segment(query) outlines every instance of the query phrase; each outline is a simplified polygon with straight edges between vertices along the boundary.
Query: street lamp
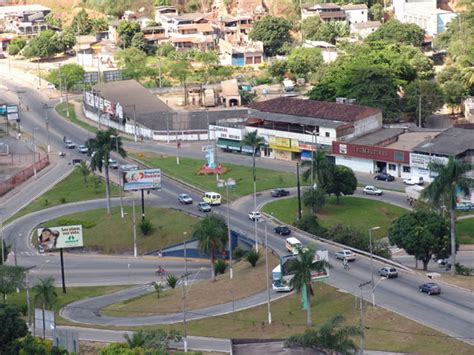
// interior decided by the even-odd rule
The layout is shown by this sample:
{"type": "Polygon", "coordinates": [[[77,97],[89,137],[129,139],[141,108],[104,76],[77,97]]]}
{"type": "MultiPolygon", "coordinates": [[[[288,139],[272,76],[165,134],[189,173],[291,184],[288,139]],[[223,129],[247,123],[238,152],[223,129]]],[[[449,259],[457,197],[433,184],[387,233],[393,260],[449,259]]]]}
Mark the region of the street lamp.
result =
{"type": "Polygon", "coordinates": [[[35,131],[39,129],[38,127],[34,127],[33,130],[32,136],[33,148],[33,169],[35,179],[37,177],[36,160],[36,152],[35,135],[35,131]]]}
{"type": "Polygon", "coordinates": [[[226,209],[227,215],[227,228],[228,232],[229,252],[230,275],[231,280],[232,278],[233,280],[233,270],[232,249],[231,235],[230,220],[230,208],[229,191],[229,187],[235,187],[236,183],[234,179],[230,178],[226,179],[228,180],[219,180],[217,186],[220,187],[224,186],[226,189],[226,201],[227,211],[226,209]]]}
{"type": "Polygon", "coordinates": [[[428,166],[429,172],[428,178],[431,182],[431,170],[432,152],[432,141],[433,137],[431,136],[427,136],[423,138],[425,139],[429,139],[429,162],[428,166]]]}
{"type": "MultiPolygon", "coordinates": [[[[122,220],[124,218],[123,201],[122,193],[123,185],[123,181],[121,171],[121,169],[118,169],[119,178],[120,190],[120,208],[121,216],[122,220]]],[[[119,151],[118,146],[118,138],[121,136],[117,134],[118,135],[110,135],[111,138],[115,138],[116,145],[116,149],[117,155],[119,151]]]]}
{"type": "Polygon", "coordinates": [[[379,226],[375,226],[369,229],[370,256],[371,272],[371,285],[372,291],[371,289],[372,299],[372,305],[375,306],[375,298],[374,290],[375,288],[374,281],[373,258],[373,250],[372,235],[372,231],[379,230],[380,228],[379,226]]]}
{"type": "Polygon", "coordinates": [[[43,106],[45,118],[45,122],[47,133],[47,150],[48,154],[49,154],[51,150],[50,147],[51,147],[50,142],[49,121],[49,116],[48,118],[47,110],[51,108],[45,103],[43,106]]]}
{"type": "Polygon", "coordinates": [[[305,132],[312,135],[312,141],[313,147],[311,151],[311,176],[312,188],[314,188],[314,157],[315,153],[317,150],[317,141],[316,137],[319,136],[319,132],[315,131],[317,130],[315,129],[311,131],[306,130],[305,132]]]}
{"type": "Polygon", "coordinates": [[[134,142],[137,142],[137,132],[136,115],[136,105],[134,104],[130,104],[132,105],[125,105],[126,109],[128,107],[133,107],[133,111],[134,127],[134,142]]]}
{"type": "Polygon", "coordinates": [[[5,258],[4,243],[3,224],[3,219],[6,208],[1,208],[0,211],[0,229],[1,247],[1,257],[2,265],[6,264],[5,263],[5,258]]]}
{"type": "Polygon", "coordinates": [[[271,299],[269,283],[269,278],[270,280],[269,273],[268,250],[267,226],[267,221],[266,219],[264,220],[265,224],[265,250],[266,256],[265,254],[266,266],[266,278],[267,298],[267,306],[268,320],[268,324],[271,325],[272,324],[271,305],[271,299]]]}

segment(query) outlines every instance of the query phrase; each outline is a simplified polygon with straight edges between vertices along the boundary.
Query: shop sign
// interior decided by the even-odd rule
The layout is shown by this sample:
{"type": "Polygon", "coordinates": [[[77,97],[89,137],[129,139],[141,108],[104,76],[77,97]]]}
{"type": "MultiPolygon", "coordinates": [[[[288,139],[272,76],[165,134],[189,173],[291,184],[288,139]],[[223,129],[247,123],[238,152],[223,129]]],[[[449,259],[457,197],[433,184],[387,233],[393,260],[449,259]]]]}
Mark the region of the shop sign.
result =
{"type": "Polygon", "coordinates": [[[242,130],[244,129],[227,127],[220,126],[216,126],[210,125],[209,129],[214,132],[216,138],[220,138],[229,139],[240,141],[242,140],[242,130]]]}
{"type": "Polygon", "coordinates": [[[393,162],[398,163],[409,164],[410,158],[408,151],[398,150],[383,147],[364,145],[347,143],[343,142],[339,142],[335,141],[333,144],[333,151],[336,154],[348,156],[368,159],[373,160],[378,160],[388,162],[393,162]]]}
{"type": "Polygon", "coordinates": [[[415,153],[411,153],[410,156],[410,166],[414,168],[428,169],[430,161],[435,162],[441,164],[447,164],[448,160],[447,158],[443,157],[431,156],[424,154],[415,153]]]}

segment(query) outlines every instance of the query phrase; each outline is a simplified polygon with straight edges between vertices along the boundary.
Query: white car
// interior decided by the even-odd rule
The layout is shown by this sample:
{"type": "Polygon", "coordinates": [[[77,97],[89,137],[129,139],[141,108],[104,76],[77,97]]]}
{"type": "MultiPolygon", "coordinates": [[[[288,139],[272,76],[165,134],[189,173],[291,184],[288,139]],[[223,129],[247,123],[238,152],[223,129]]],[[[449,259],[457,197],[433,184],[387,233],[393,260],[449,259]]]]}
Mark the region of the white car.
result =
{"type": "Polygon", "coordinates": [[[407,185],[423,185],[424,182],[422,177],[411,177],[407,179],[403,179],[403,183],[407,185]]]}
{"type": "Polygon", "coordinates": [[[348,250],[342,250],[335,253],[335,258],[337,259],[341,259],[341,260],[345,259],[349,261],[354,261],[356,258],[356,256],[352,251],[348,250]]]}
{"type": "Polygon", "coordinates": [[[81,145],[78,147],[78,151],[83,154],[84,154],[88,153],[88,149],[85,145],[81,145]]]}
{"type": "Polygon", "coordinates": [[[109,165],[108,163],[109,168],[116,169],[120,168],[119,167],[119,165],[117,161],[113,159],[109,159],[109,165]]]}
{"type": "Polygon", "coordinates": [[[250,220],[255,221],[255,220],[259,221],[261,219],[261,215],[260,212],[256,211],[251,211],[253,212],[249,212],[248,216],[250,220]]]}
{"type": "Polygon", "coordinates": [[[374,186],[370,185],[366,185],[363,190],[363,194],[372,195],[377,195],[379,196],[383,194],[383,191],[374,186]]]}

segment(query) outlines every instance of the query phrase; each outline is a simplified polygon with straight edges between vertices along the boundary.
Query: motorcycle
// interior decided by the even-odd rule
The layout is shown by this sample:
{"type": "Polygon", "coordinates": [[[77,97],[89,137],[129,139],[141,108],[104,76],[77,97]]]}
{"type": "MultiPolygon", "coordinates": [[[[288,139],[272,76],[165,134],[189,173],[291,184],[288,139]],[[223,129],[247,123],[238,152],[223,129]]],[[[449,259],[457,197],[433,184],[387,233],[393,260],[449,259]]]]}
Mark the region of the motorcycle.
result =
{"type": "Polygon", "coordinates": [[[60,156],[58,157],[64,158],[66,155],[66,153],[61,151],[61,153],[60,151],[58,155],[60,156]]]}
{"type": "Polygon", "coordinates": [[[166,273],[165,269],[160,266],[155,272],[155,274],[159,275],[160,276],[165,274],[166,273]]]}

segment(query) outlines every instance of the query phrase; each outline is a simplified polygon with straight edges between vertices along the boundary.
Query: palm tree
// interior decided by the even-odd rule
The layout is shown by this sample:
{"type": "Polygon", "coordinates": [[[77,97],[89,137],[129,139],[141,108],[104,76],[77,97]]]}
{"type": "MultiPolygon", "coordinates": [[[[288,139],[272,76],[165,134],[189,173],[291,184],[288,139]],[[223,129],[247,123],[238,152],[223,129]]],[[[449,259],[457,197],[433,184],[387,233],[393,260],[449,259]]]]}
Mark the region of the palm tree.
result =
{"type": "Polygon", "coordinates": [[[106,131],[97,131],[95,138],[92,138],[87,141],[86,145],[91,153],[93,154],[90,166],[93,171],[99,170],[101,173],[104,166],[106,186],[107,214],[111,215],[110,190],[109,165],[110,152],[115,151],[123,157],[126,157],[126,152],[123,148],[121,139],[115,129],[109,129],[106,131]]]}
{"type": "Polygon", "coordinates": [[[131,336],[127,333],[124,334],[124,337],[127,343],[129,348],[132,349],[140,347],[144,347],[145,343],[146,343],[147,337],[144,331],[144,330],[141,329],[136,332],[133,332],[131,336]]]}
{"type": "MultiPolygon", "coordinates": [[[[256,150],[265,143],[264,138],[257,135],[257,130],[249,132],[243,137],[242,141],[242,145],[247,145],[252,147],[253,171],[253,177],[254,199],[254,212],[257,208],[256,197],[256,160],[255,158],[256,150]]],[[[257,225],[258,221],[255,218],[255,236],[256,248],[258,252],[257,233],[257,225]]]]}
{"type": "Polygon", "coordinates": [[[91,171],[90,167],[89,166],[86,161],[81,161],[79,165],[76,165],[76,167],[79,171],[83,177],[84,181],[84,182],[87,186],[87,177],[90,175],[91,171]]]}
{"type": "Polygon", "coordinates": [[[311,177],[317,185],[323,187],[330,178],[330,171],[332,164],[328,161],[326,156],[326,152],[322,150],[317,150],[319,151],[315,152],[312,160],[306,160],[302,162],[301,167],[309,167],[304,172],[302,176],[304,181],[308,181],[311,177]]]}
{"type": "Polygon", "coordinates": [[[307,327],[312,328],[312,316],[311,311],[313,291],[311,277],[312,272],[323,272],[329,265],[327,261],[323,260],[316,261],[315,256],[316,252],[315,247],[312,243],[309,247],[300,248],[297,258],[291,260],[288,266],[288,272],[295,275],[294,276],[290,283],[298,292],[302,292],[303,290],[306,292],[307,306],[307,327]]]}
{"type": "Polygon", "coordinates": [[[54,282],[54,278],[50,277],[46,278],[39,278],[37,283],[32,289],[34,296],[34,302],[37,304],[41,304],[42,308],[43,326],[43,338],[45,338],[45,310],[50,308],[56,303],[57,299],[57,294],[55,288],[54,282]]]}
{"type": "Polygon", "coordinates": [[[223,251],[228,239],[227,232],[227,226],[225,220],[222,216],[212,213],[193,226],[193,237],[197,239],[200,251],[206,254],[210,254],[211,270],[213,281],[215,281],[215,277],[214,262],[216,253],[223,251]]]}
{"type": "Polygon", "coordinates": [[[457,189],[466,195],[469,194],[469,187],[473,185],[471,180],[464,175],[474,167],[471,164],[458,160],[451,156],[446,165],[436,162],[430,163],[430,169],[436,177],[430,185],[423,191],[423,195],[429,199],[434,204],[439,206],[440,202],[444,202],[449,212],[450,218],[451,262],[451,274],[455,276],[456,252],[456,217],[455,210],[457,203],[457,189]]]}

